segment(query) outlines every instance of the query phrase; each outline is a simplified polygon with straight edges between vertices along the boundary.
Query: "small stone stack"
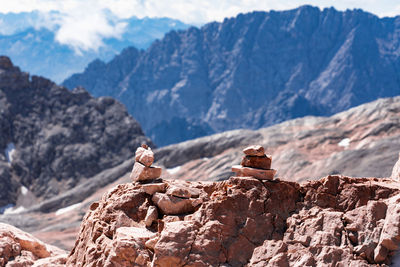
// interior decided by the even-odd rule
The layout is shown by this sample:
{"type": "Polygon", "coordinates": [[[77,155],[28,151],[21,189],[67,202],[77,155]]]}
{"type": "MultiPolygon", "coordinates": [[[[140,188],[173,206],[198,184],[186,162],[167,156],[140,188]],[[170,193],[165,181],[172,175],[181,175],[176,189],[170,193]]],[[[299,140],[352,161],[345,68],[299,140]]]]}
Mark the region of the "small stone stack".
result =
{"type": "Polygon", "coordinates": [[[235,165],[232,167],[232,171],[235,172],[238,177],[253,177],[262,180],[272,180],[277,170],[271,169],[272,157],[269,155],[265,155],[264,147],[257,145],[246,147],[243,151],[245,155],[242,160],[241,165],[235,165]]]}
{"type": "Polygon", "coordinates": [[[130,177],[133,181],[137,181],[142,182],[155,180],[161,176],[162,168],[158,167],[151,166],[154,161],[154,154],[152,150],[146,145],[144,144],[136,150],[135,157],[135,163],[132,170],[130,177]]]}

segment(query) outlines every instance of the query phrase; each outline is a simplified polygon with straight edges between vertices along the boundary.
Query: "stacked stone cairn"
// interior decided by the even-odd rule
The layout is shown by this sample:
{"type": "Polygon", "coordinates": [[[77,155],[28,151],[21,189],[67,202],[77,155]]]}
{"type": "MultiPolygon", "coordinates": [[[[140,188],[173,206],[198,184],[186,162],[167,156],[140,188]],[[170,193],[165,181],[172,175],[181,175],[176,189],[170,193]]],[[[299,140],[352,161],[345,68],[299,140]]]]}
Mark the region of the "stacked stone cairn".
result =
{"type": "Polygon", "coordinates": [[[159,167],[150,166],[154,163],[154,154],[152,150],[147,145],[143,144],[141,147],[137,148],[135,155],[135,163],[132,171],[130,177],[133,181],[138,182],[145,182],[152,181],[161,177],[162,169],[159,167]]]}
{"type": "Polygon", "coordinates": [[[135,155],[135,162],[130,177],[133,182],[141,183],[141,187],[146,194],[151,195],[151,202],[155,205],[148,208],[144,223],[146,227],[151,227],[153,223],[157,221],[160,215],[163,216],[184,214],[193,212],[202,202],[202,198],[200,198],[200,190],[195,188],[191,188],[185,181],[166,181],[160,178],[163,170],[159,167],[151,166],[154,161],[154,154],[151,149],[147,145],[143,145],[137,149],[135,155]]]}
{"type": "Polygon", "coordinates": [[[262,180],[272,180],[277,171],[271,168],[272,158],[270,155],[266,155],[263,147],[259,145],[255,145],[245,148],[243,151],[245,155],[242,160],[241,165],[234,165],[231,170],[236,173],[236,176],[241,177],[253,177],[262,180]]]}

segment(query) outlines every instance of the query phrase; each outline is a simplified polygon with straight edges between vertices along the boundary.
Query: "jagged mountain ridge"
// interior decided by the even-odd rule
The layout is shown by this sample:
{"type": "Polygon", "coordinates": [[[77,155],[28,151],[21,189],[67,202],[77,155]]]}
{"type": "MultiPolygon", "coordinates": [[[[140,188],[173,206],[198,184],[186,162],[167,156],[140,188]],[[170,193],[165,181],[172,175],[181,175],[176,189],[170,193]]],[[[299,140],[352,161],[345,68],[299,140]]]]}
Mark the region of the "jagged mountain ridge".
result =
{"type": "Polygon", "coordinates": [[[122,104],[111,98],[107,97],[96,99],[81,87],[71,91],[44,78],[36,76],[30,76],[13,65],[9,58],[1,56],[0,61],[0,193],[0,207],[9,204],[15,204],[20,196],[29,193],[34,196],[27,205],[33,205],[35,197],[39,201],[55,196],[77,185],[104,170],[119,164],[130,157],[138,145],[142,143],[153,144],[148,138],[144,136],[141,128],[137,121],[130,116],[122,104]]]}
{"type": "MultiPolygon", "coordinates": [[[[117,54],[121,52],[126,46],[134,46],[140,49],[146,49],[156,38],[162,38],[165,33],[173,29],[185,29],[190,26],[180,21],[168,18],[140,18],[133,17],[126,19],[110,19],[126,24],[125,29],[120,38],[114,37],[106,37],[102,39],[103,44],[97,49],[82,49],[78,52],[70,45],[58,42],[57,35],[60,25],[54,24],[63,15],[54,11],[47,13],[37,11],[29,12],[0,14],[0,54],[6,55],[10,57],[16,65],[29,72],[35,75],[44,76],[59,83],[74,73],[84,70],[86,65],[97,58],[107,61],[111,59],[117,54]]],[[[111,26],[114,22],[110,21],[111,26]]]]}
{"type": "Polygon", "coordinates": [[[307,5],[293,10],[278,12],[254,12],[227,19],[220,23],[209,23],[199,29],[194,27],[184,31],[173,31],[141,53],[134,48],[127,49],[108,63],[92,62],[83,73],[74,75],[63,82],[69,89],[81,84],[95,96],[107,95],[115,97],[125,104],[130,112],[141,124],[147,134],[160,146],[212,133],[241,128],[254,129],[271,125],[288,119],[310,115],[330,115],[378,98],[394,96],[400,94],[399,71],[400,67],[398,34],[400,18],[379,18],[375,15],[358,10],[337,11],[332,8],[322,10],[307,5]],[[177,135],[172,130],[178,128],[186,130],[186,135],[177,135]]]}

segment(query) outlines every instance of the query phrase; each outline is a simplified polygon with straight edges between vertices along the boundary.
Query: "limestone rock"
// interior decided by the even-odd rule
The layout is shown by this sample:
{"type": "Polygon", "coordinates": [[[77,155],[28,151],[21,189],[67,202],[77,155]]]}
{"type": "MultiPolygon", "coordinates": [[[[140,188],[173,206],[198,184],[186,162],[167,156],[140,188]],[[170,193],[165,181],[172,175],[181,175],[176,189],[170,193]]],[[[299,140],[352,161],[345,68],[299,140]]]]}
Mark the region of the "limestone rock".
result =
{"type": "Polygon", "coordinates": [[[146,226],[149,227],[153,224],[152,223],[158,219],[158,212],[156,207],[154,206],[150,206],[147,211],[147,213],[144,221],[146,226]]]}
{"type": "Polygon", "coordinates": [[[247,156],[243,157],[241,164],[244,167],[249,167],[261,169],[271,169],[271,167],[272,157],[268,155],[264,155],[262,156],[247,156]]]}
{"type": "Polygon", "coordinates": [[[158,167],[148,167],[139,162],[135,162],[130,177],[133,181],[144,181],[153,180],[160,177],[161,175],[162,169],[158,167]]]}
{"type": "Polygon", "coordinates": [[[394,166],[392,171],[391,178],[395,180],[400,181],[400,152],[399,154],[399,159],[394,166]]]}
{"type": "Polygon", "coordinates": [[[276,174],[276,170],[270,169],[266,170],[253,168],[245,167],[244,167],[240,165],[236,165],[232,166],[232,171],[236,173],[238,177],[252,177],[263,180],[271,180],[273,179],[275,174],[276,174]]]}
{"type": "Polygon", "coordinates": [[[265,152],[263,147],[259,145],[255,145],[247,147],[246,148],[242,150],[244,154],[250,156],[264,156],[264,154],[265,152]]]}

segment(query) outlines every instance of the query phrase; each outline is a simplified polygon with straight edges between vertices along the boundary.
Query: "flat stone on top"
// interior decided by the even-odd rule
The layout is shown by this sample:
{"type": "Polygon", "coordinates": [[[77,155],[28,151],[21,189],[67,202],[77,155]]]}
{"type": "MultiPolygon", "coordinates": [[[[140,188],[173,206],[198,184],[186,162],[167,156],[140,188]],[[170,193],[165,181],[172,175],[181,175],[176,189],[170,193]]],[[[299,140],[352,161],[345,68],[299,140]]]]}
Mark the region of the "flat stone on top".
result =
{"type": "Polygon", "coordinates": [[[259,145],[253,145],[248,147],[243,150],[243,153],[250,156],[264,156],[264,154],[265,152],[263,147],[259,145]]]}
{"type": "Polygon", "coordinates": [[[232,167],[232,171],[235,172],[238,177],[253,177],[262,180],[273,180],[275,173],[276,175],[276,170],[272,169],[267,170],[252,168],[248,167],[244,167],[240,165],[235,165],[233,166],[232,167]]]}

